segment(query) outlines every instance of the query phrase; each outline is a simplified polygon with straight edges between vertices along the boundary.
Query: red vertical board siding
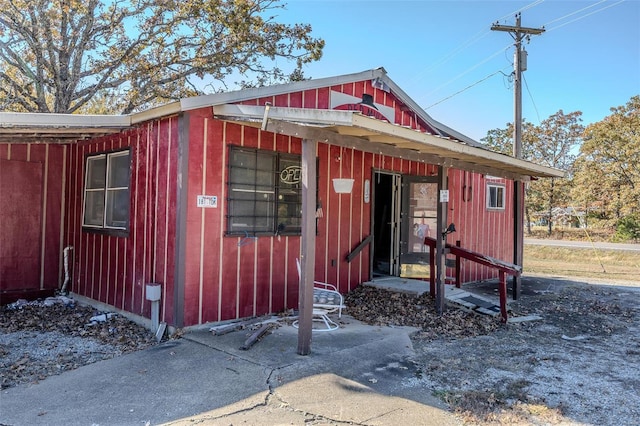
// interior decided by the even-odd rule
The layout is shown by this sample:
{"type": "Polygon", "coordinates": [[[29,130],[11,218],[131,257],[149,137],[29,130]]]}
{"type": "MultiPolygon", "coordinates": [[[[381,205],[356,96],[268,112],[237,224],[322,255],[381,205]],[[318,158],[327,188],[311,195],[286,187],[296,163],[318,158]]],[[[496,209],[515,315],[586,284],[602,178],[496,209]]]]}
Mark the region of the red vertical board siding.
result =
{"type": "Polygon", "coordinates": [[[318,196],[318,202],[322,209],[322,217],[317,218],[316,222],[317,226],[316,243],[316,261],[315,265],[314,278],[320,281],[326,282],[325,259],[329,258],[326,251],[329,239],[327,234],[329,217],[328,213],[329,205],[329,193],[328,189],[329,169],[330,164],[329,157],[329,145],[320,142],[317,146],[318,168],[317,167],[318,196]]]}
{"type": "Polygon", "coordinates": [[[330,105],[330,92],[329,88],[324,88],[320,89],[317,89],[316,100],[316,104],[315,108],[322,109],[328,109],[330,105]]]}
{"type": "Polygon", "coordinates": [[[222,179],[224,168],[224,160],[222,154],[224,128],[222,123],[212,120],[206,120],[207,125],[206,132],[207,137],[206,144],[206,172],[201,189],[202,195],[218,195],[218,209],[202,209],[205,227],[201,246],[204,251],[200,254],[202,261],[202,295],[200,303],[202,304],[202,322],[218,321],[218,303],[220,295],[218,258],[220,258],[220,231],[222,224],[220,209],[226,204],[221,200],[222,188],[222,179]]]}
{"type": "MultiPolygon", "coordinates": [[[[326,256],[322,258],[325,263],[325,268],[324,281],[331,283],[338,283],[337,268],[340,255],[340,234],[344,220],[341,207],[341,197],[349,195],[336,193],[331,186],[327,196],[327,205],[325,218],[326,224],[326,256]]],[[[328,153],[328,174],[331,178],[343,176],[343,168],[341,159],[342,149],[338,146],[330,145],[328,153]]]]}
{"type": "Polygon", "coordinates": [[[295,92],[297,93],[292,93],[289,95],[288,106],[294,108],[302,108],[303,106],[303,93],[301,92],[295,92]]]}
{"type": "MultiPolygon", "coordinates": [[[[237,261],[236,266],[238,277],[237,285],[238,299],[238,306],[236,316],[238,318],[250,317],[254,315],[254,305],[255,301],[254,292],[255,263],[256,249],[257,241],[242,245],[239,241],[237,244],[237,261]]],[[[265,240],[264,236],[258,240],[265,240]]]]}
{"type": "Polygon", "coordinates": [[[174,299],[173,295],[175,290],[176,228],[177,219],[176,214],[178,207],[177,194],[178,169],[177,165],[179,141],[178,134],[178,127],[179,119],[176,117],[171,117],[163,121],[166,132],[161,138],[162,144],[160,151],[162,153],[167,153],[162,160],[162,169],[167,171],[167,176],[164,190],[166,198],[165,213],[166,217],[163,225],[166,241],[166,245],[162,254],[165,262],[162,280],[160,282],[164,283],[163,296],[163,315],[164,321],[170,324],[174,324],[174,299]]]}
{"type": "Polygon", "coordinates": [[[187,181],[187,203],[186,210],[187,214],[185,258],[184,297],[184,321],[186,325],[198,323],[200,312],[200,251],[201,239],[204,231],[202,227],[202,210],[196,207],[197,197],[201,192],[203,177],[203,166],[204,144],[203,137],[205,125],[204,118],[194,115],[189,119],[189,163],[187,177],[183,176],[187,181]]]}
{"type": "Polygon", "coordinates": [[[340,194],[338,207],[339,211],[338,237],[336,246],[338,251],[335,255],[336,266],[335,266],[337,278],[335,281],[339,290],[345,293],[348,288],[348,264],[344,261],[350,250],[350,236],[352,227],[356,222],[352,215],[352,205],[354,194],[357,194],[361,185],[361,176],[357,176],[354,172],[353,167],[353,149],[342,148],[341,157],[341,171],[340,175],[345,178],[359,178],[354,180],[354,185],[351,193],[344,194],[340,194]]]}
{"type": "Polygon", "coordinates": [[[173,288],[175,235],[176,179],[175,162],[176,164],[177,118],[168,118],[148,123],[130,131],[69,146],[66,158],[64,224],[65,228],[63,246],[74,246],[73,283],[71,290],[84,296],[90,297],[115,307],[148,317],[150,313],[150,303],[145,298],[145,283],[158,282],[165,285],[164,304],[173,307],[173,288]],[[131,148],[130,217],[130,232],[128,237],[119,237],[82,231],[82,219],[85,155],[127,148],[131,148]],[[175,145],[169,149],[168,141],[172,136],[175,145]],[[167,168],[170,163],[174,170],[167,168]]]}
{"type": "MultiPolygon", "coordinates": [[[[366,179],[369,179],[368,174],[365,170],[363,160],[364,154],[360,151],[352,150],[352,157],[351,161],[354,179],[355,179],[353,191],[350,198],[350,210],[351,214],[347,247],[345,257],[363,240],[363,230],[361,226],[364,220],[363,213],[363,206],[364,184],[366,179]]],[[[353,261],[345,264],[346,270],[346,282],[341,291],[347,292],[360,283],[360,279],[359,258],[351,260],[353,261]]]]}
{"type": "MultiPolygon", "coordinates": [[[[236,316],[238,318],[250,317],[254,315],[255,298],[255,283],[254,279],[256,274],[255,267],[256,248],[257,242],[250,240],[240,240],[236,245],[237,256],[236,259],[238,304],[236,316]]],[[[243,146],[251,148],[258,148],[258,129],[242,126],[243,134],[243,146]]]]}
{"type": "Polygon", "coordinates": [[[275,95],[272,101],[273,105],[277,106],[292,107],[290,100],[290,95],[288,94],[275,95]]]}
{"type": "MultiPolygon", "coordinates": [[[[373,172],[375,155],[371,153],[367,153],[365,156],[365,168],[368,172],[371,180],[370,185],[370,202],[364,206],[364,220],[362,225],[363,231],[367,236],[371,235],[372,219],[372,206],[373,172]]],[[[369,261],[371,253],[371,243],[360,253],[361,263],[362,282],[370,279],[370,272],[369,261]]]]}
{"type": "Polygon", "coordinates": [[[154,222],[154,229],[153,233],[154,241],[153,251],[154,255],[154,260],[152,264],[152,274],[149,279],[154,283],[158,283],[162,284],[161,293],[160,318],[164,321],[166,310],[166,275],[167,261],[166,257],[167,235],[166,231],[167,217],[166,218],[168,200],[167,199],[167,180],[171,166],[175,167],[175,164],[168,164],[164,162],[165,156],[169,151],[169,136],[170,134],[169,123],[166,119],[157,123],[157,129],[153,147],[154,155],[154,162],[155,198],[152,203],[154,222]]]}
{"type": "Polygon", "coordinates": [[[146,143],[147,131],[146,126],[142,125],[138,133],[131,137],[131,141],[134,150],[131,189],[133,196],[132,206],[134,221],[136,225],[132,227],[131,234],[129,241],[131,245],[131,270],[129,288],[125,301],[128,310],[136,312],[140,312],[140,308],[142,299],[142,287],[144,279],[144,252],[143,245],[147,222],[144,215],[145,205],[147,160],[146,143]]]}
{"type": "Polygon", "coordinates": [[[307,90],[303,92],[303,108],[319,108],[317,100],[318,100],[318,95],[317,90],[307,90]]]}
{"type": "Polygon", "coordinates": [[[10,155],[8,159],[18,161],[29,161],[29,152],[30,146],[26,144],[11,144],[10,155]]]}
{"type": "Polygon", "coordinates": [[[270,308],[271,280],[271,245],[274,237],[259,239],[256,243],[256,255],[254,293],[255,291],[254,302],[254,309],[252,315],[263,315],[271,312],[270,308]]]}
{"type": "Polygon", "coordinates": [[[39,272],[42,290],[56,288],[60,285],[60,263],[61,255],[60,246],[63,179],[64,147],[56,144],[37,144],[29,146],[29,161],[42,163],[43,181],[42,208],[43,214],[41,228],[41,268],[39,272]]]}
{"type": "Polygon", "coordinates": [[[274,237],[271,241],[271,245],[269,250],[270,278],[269,276],[270,281],[269,285],[270,289],[270,312],[280,312],[285,309],[286,277],[286,268],[285,263],[287,259],[283,256],[274,255],[277,253],[281,253],[285,252],[287,238],[283,237],[274,237]]]}
{"type": "MultiPolygon", "coordinates": [[[[183,177],[187,183],[187,206],[177,206],[178,117],[153,121],[127,133],[69,147],[67,158],[65,213],[65,243],[76,247],[73,291],[102,299],[107,303],[147,316],[150,304],[144,300],[144,283],[163,282],[163,319],[171,324],[173,320],[173,297],[175,274],[176,211],[181,208],[185,210],[185,263],[181,280],[184,284],[184,325],[233,319],[296,308],[299,283],[295,260],[300,254],[300,238],[296,236],[267,236],[241,242],[242,238],[225,236],[226,218],[226,177],[229,145],[235,145],[300,154],[301,140],[213,119],[210,107],[184,113],[189,116],[188,169],[183,177]],[[84,154],[128,146],[132,148],[131,199],[131,231],[128,239],[81,232],[84,167],[84,154]],[[218,196],[218,209],[204,209],[196,207],[196,197],[201,194],[218,196]]],[[[315,278],[338,285],[342,293],[350,290],[369,278],[369,246],[348,264],[344,258],[371,232],[371,204],[363,201],[364,180],[373,180],[372,169],[422,176],[434,175],[436,166],[410,160],[366,153],[318,142],[318,195],[324,215],[318,219],[315,278]],[[352,194],[336,194],[330,181],[335,177],[355,178],[352,194]]],[[[511,187],[507,184],[505,211],[487,212],[485,205],[486,178],[479,174],[450,170],[450,222],[455,222],[459,232],[448,238],[451,243],[460,238],[464,247],[507,260],[512,250],[510,222],[511,187]],[[463,201],[461,187],[465,182],[473,188],[472,200],[463,201]]],[[[430,130],[389,93],[373,88],[369,80],[343,85],[244,101],[247,105],[263,105],[266,101],[278,106],[329,108],[331,89],[361,98],[364,93],[372,94],[376,103],[394,107],[401,125],[430,130]]],[[[464,277],[467,281],[490,277],[493,271],[465,263],[464,277]]],[[[0,155],[26,157],[39,154],[20,148],[0,150],[0,155]]]]}

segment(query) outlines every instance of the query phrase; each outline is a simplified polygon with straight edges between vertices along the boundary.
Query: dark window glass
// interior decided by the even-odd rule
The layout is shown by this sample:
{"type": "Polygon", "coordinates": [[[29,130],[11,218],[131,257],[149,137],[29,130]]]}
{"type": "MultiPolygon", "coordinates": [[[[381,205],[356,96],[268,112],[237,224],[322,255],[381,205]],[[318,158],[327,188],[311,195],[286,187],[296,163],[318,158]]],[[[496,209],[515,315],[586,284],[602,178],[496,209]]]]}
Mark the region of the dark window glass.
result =
{"type": "Polygon", "coordinates": [[[231,234],[258,234],[262,233],[277,234],[299,234],[301,221],[301,203],[300,156],[236,147],[231,147],[230,151],[228,193],[229,194],[227,231],[231,234]]]}
{"type": "Polygon", "coordinates": [[[130,198],[129,190],[130,180],[130,159],[129,150],[112,153],[94,155],[86,157],[86,178],[84,196],[84,204],[83,227],[98,230],[128,230],[129,224],[130,198]]]}
{"type": "Polygon", "coordinates": [[[501,185],[497,185],[487,184],[487,209],[505,209],[505,187],[501,185]]]}

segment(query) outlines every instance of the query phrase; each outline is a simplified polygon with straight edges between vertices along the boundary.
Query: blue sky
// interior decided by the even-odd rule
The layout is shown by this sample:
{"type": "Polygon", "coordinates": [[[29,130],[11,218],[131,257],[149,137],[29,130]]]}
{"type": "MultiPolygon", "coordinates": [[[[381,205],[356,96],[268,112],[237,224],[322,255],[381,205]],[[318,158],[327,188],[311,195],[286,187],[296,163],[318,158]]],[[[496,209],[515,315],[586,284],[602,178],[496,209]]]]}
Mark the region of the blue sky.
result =
{"type": "Polygon", "coordinates": [[[524,72],[523,101],[523,117],[536,125],[561,109],[565,112],[582,111],[584,125],[602,120],[614,106],[624,105],[632,96],[640,94],[640,0],[547,0],[512,1],[456,0],[450,1],[286,0],[286,11],[279,11],[277,20],[292,23],[310,23],[314,35],[326,40],[323,58],[305,69],[306,77],[320,78],[384,67],[392,80],[397,84],[435,119],[477,140],[485,136],[489,129],[503,128],[513,120],[513,84],[502,73],[509,75],[513,70],[513,39],[508,33],[489,30],[495,21],[507,25],[515,25],[515,12],[521,11],[523,27],[545,27],[546,32],[532,38],[524,47],[528,52],[528,70],[524,72]]]}

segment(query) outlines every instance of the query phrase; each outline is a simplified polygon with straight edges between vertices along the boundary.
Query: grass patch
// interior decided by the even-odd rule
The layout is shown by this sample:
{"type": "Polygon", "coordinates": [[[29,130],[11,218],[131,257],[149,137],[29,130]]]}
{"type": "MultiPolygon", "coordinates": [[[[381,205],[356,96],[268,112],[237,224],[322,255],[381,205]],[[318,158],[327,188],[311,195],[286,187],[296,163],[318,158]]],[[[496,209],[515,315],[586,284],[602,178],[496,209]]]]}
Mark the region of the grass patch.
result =
{"type": "Polygon", "coordinates": [[[524,273],[532,273],[573,277],[586,277],[604,279],[631,281],[640,281],[640,253],[631,251],[584,248],[552,247],[548,246],[525,245],[523,255],[524,273]]]}
{"type": "Polygon", "coordinates": [[[601,242],[611,242],[615,234],[615,230],[602,228],[592,228],[588,229],[580,228],[558,227],[553,227],[551,235],[549,235],[547,226],[535,226],[531,228],[531,234],[525,229],[525,238],[550,239],[580,241],[587,241],[589,240],[601,242]]]}

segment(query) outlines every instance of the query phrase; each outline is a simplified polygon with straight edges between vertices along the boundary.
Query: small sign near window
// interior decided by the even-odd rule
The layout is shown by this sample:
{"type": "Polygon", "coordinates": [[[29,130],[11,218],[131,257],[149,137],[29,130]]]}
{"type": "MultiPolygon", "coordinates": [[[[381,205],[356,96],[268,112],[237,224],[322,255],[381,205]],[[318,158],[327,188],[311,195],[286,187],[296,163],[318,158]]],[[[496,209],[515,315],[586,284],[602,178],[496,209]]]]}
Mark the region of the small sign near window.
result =
{"type": "Polygon", "coordinates": [[[449,190],[440,190],[440,201],[441,203],[445,203],[449,202],[449,190]]]}
{"type": "Polygon", "coordinates": [[[208,208],[217,208],[218,200],[218,196],[198,195],[197,198],[197,207],[208,208]]]}

